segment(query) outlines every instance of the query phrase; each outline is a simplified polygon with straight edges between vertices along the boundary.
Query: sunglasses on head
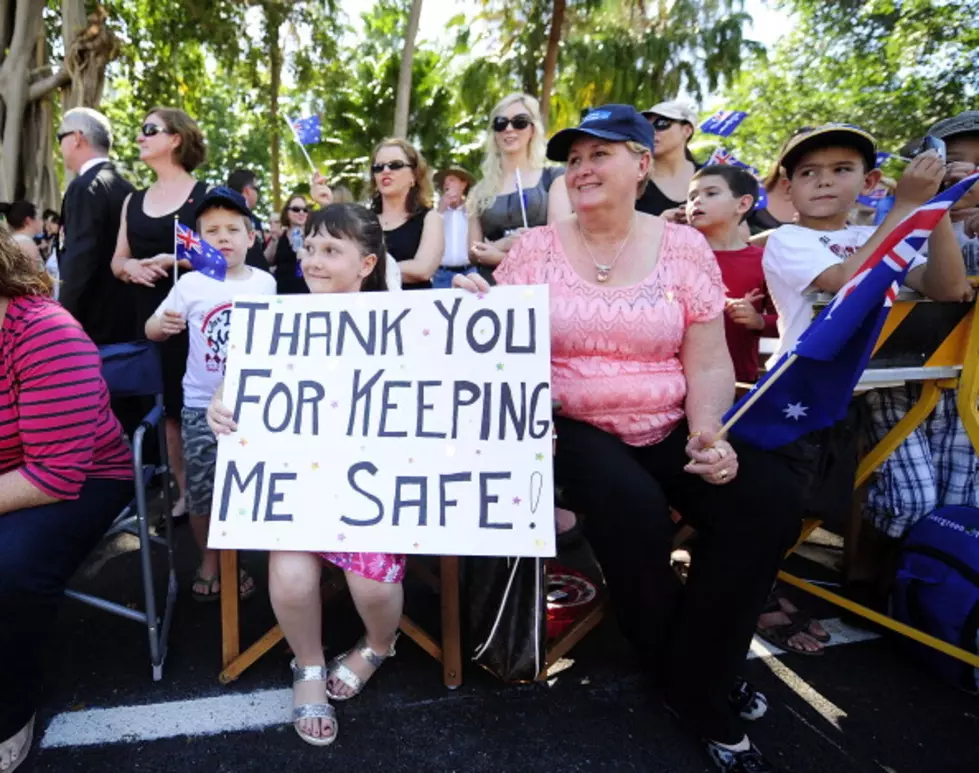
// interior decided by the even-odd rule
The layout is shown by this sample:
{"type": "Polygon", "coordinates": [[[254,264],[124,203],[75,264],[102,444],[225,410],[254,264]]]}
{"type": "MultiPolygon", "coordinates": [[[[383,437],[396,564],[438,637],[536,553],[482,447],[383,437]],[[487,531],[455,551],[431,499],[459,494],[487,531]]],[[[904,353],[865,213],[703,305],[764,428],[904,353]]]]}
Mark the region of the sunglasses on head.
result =
{"type": "Polygon", "coordinates": [[[492,127],[494,131],[499,133],[507,130],[510,125],[516,130],[523,130],[531,126],[533,122],[530,116],[525,114],[519,114],[511,118],[504,116],[496,116],[492,122],[492,127]]]}
{"type": "Polygon", "coordinates": [[[677,122],[673,119],[662,117],[656,117],[650,121],[652,128],[656,131],[664,131],[673,126],[677,122]]]}
{"type": "Polygon", "coordinates": [[[143,124],[140,130],[143,137],[152,137],[158,134],[167,134],[171,133],[166,127],[154,123],[148,122],[143,124]]]}
{"type": "Polygon", "coordinates": [[[306,206],[289,206],[288,211],[298,214],[301,213],[308,213],[310,209],[306,206]]]}
{"type": "Polygon", "coordinates": [[[395,161],[380,163],[376,163],[371,166],[371,170],[373,174],[378,174],[386,170],[394,171],[398,171],[408,167],[413,167],[413,165],[407,162],[400,160],[393,160],[395,161]]]}

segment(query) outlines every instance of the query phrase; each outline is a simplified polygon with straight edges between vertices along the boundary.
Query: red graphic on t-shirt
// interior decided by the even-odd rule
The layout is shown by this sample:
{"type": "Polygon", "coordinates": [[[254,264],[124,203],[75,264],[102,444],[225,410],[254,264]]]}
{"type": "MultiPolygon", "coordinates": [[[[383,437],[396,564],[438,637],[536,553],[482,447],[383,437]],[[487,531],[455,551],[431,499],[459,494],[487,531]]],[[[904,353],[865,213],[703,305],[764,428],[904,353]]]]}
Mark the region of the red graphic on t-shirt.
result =
{"type": "Polygon", "coordinates": [[[201,328],[209,350],[205,355],[205,367],[208,372],[217,372],[224,373],[228,341],[230,333],[230,323],[232,302],[224,302],[211,310],[204,316],[201,328]]]}

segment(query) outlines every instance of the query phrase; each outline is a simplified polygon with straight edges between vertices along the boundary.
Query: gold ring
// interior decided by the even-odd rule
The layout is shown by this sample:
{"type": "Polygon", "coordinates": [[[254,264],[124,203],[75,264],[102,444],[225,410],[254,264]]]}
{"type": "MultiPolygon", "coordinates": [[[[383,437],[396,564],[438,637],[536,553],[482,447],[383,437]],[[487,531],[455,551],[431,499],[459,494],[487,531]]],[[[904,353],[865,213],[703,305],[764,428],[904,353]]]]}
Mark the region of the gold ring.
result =
{"type": "Polygon", "coordinates": [[[728,476],[728,472],[725,468],[718,473],[719,477],[723,480],[727,478],[728,476]]]}

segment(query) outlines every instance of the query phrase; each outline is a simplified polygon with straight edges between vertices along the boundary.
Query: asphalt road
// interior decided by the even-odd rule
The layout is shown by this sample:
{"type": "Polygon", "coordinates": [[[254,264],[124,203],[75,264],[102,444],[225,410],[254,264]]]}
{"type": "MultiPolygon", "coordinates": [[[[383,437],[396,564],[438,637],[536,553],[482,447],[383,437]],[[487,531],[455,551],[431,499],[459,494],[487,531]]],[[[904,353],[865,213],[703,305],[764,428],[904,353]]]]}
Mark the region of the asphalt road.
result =
{"type": "MultiPolygon", "coordinates": [[[[27,773],[104,773],[143,772],[243,773],[298,769],[397,772],[520,773],[524,771],[697,773],[713,769],[699,744],[682,734],[643,683],[633,656],[609,619],[569,654],[573,664],[548,684],[508,686],[470,665],[463,686],[453,692],[442,687],[440,667],[406,638],[361,696],[338,707],[340,727],[337,744],[322,750],[302,743],[287,723],[288,651],[281,644],[230,686],[219,685],[220,639],[218,606],[193,603],[188,592],[194,556],[187,526],[178,530],[181,590],[163,682],[151,682],[144,631],[139,626],[66,599],[51,652],[34,753],[21,769],[27,773]],[[126,728],[123,739],[96,710],[128,707],[111,715],[126,728]],[[214,732],[237,721],[254,726],[234,732],[214,732]],[[268,701],[280,708],[261,714],[268,701]]],[[[818,659],[786,654],[748,660],[743,673],[769,696],[770,713],[751,728],[753,741],[787,772],[976,773],[979,769],[979,701],[937,682],[906,655],[896,638],[880,637],[833,647],[818,659]]],[[[135,553],[124,553],[90,567],[78,585],[137,603],[140,593],[135,553]]],[[[352,645],[360,631],[353,608],[345,599],[329,606],[325,621],[328,655],[352,645]]],[[[264,592],[243,607],[243,642],[251,641],[274,623],[264,592]]],[[[264,587],[263,555],[251,554],[245,560],[264,587]]],[[[810,562],[794,558],[800,571],[819,572],[810,562]]],[[[839,616],[838,610],[815,608],[820,618],[839,616]]]]}

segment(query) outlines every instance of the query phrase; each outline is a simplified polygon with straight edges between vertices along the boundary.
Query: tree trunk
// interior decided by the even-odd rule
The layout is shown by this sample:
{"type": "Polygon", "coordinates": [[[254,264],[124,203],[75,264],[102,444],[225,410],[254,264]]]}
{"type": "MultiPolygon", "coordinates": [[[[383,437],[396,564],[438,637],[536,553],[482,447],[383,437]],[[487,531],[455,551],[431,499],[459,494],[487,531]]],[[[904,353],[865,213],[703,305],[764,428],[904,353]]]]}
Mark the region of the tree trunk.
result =
{"type": "Polygon", "coordinates": [[[278,99],[281,85],[282,53],[279,37],[279,33],[283,18],[279,10],[277,3],[273,1],[265,4],[264,8],[266,17],[265,44],[270,70],[270,80],[268,97],[271,128],[270,142],[271,192],[274,210],[281,209],[280,154],[281,137],[278,99]]]}
{"type": "Polygon", "coordinates": [[[540,97],[540,102],[542,121],[546,129],[549,122],[550,104],[556,71],[559,48],[564,20],[566,4],[566,0],[553,0],[551,24],[544,63],[543,80],[540,97]]]}
{"type": "Polygon", "coordinates": [[[397,91],[393,136],[403,138],[407,137],[412,81],[412,63],[422,4],[422,0],[413,0],[406,30],[397,91]]]}
{"type": "Polygon", "coordinates": [[[119,41],[106,24],[107,14],[100,6],[86,18],[85,11],[85,0],[62,0],[62,16],[64,49],[66,53],[62,70],[68,87],[63,90],[63,111],[78,107],[98,108],[103,92],[106,65],[117,56],[120,50],[119,41]]]}
{"type": "Polygon", "coordinates": [[[0,200],[9,201],[24,195],[24,187],[20,180],[23,127],[24,115],[28,100],[28,79],[38,33],[41,23],[43,4],[34,0],[14,0],[14,18],[9,48],[6,57],[0,67],[0,98],[4,106],[4,117],[2,147],[0,151],[0,200]]]}

